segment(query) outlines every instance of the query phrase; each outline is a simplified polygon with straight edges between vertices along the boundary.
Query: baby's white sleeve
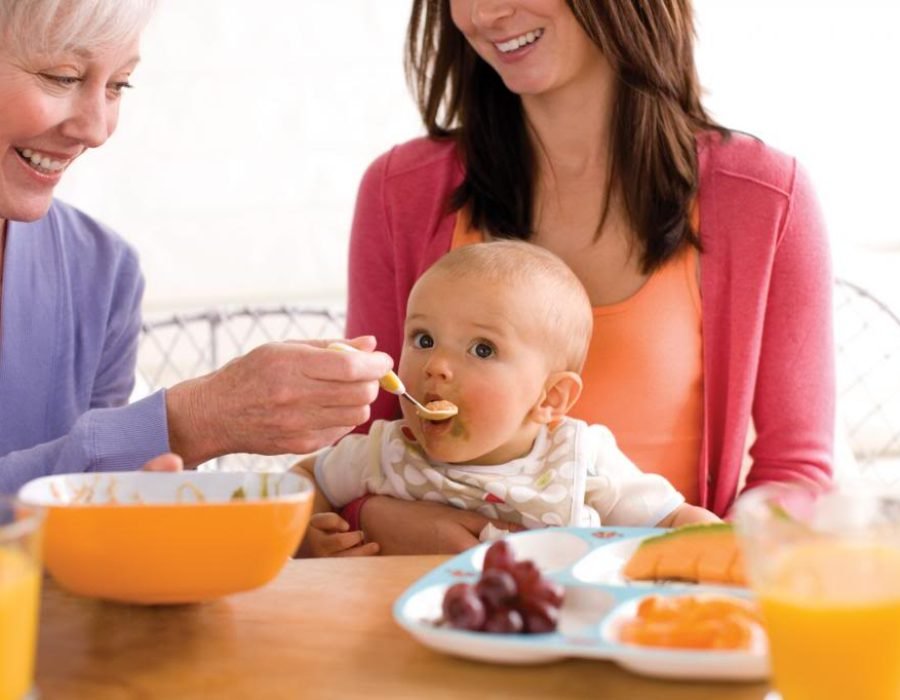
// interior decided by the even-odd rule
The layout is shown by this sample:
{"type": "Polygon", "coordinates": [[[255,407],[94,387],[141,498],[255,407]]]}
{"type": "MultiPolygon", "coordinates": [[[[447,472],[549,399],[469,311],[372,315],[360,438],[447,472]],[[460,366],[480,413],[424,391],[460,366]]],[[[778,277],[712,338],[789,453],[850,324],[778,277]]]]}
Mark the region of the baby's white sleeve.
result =
{"type": "Polygon", "coordinates": [[[611,432],[604,425],[590,425],[587,438],[591,441],[595,457],[588,465],[585,495],[585,503],[598,511],[602,525],[644,527],[653,527],[684,502],[684,497],[662,476],[644,473],[619,449],[611,432]]]}
{"type": "Polygon", "coordinates": [[[375,423],[372,427],[368,435],[351,434],[340,440],[335,446],[325,449],[317,456],[314,467],[314,472],[317,486],[328,501],[335,508],[341,508],[351,501],[366,494],[373,477],[381,471],[380,461],[381,439],[384,423],[375,423]]]}

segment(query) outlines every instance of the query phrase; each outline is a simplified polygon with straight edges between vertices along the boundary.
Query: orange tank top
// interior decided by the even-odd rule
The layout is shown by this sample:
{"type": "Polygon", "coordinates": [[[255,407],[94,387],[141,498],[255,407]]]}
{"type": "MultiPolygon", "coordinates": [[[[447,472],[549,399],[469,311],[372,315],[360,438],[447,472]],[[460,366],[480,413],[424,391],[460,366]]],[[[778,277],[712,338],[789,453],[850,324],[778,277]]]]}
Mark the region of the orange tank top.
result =
{"type": "MultiPolygon", "coordinates": [[[[618,304],[594,307],[594,329],[583,373],[584,392],[570,414],[575,418],[609,427],[623,452],[644,471],[664,475],[692,503],[697,503],[699,496],[698,476],[702,433],[703,378],[700,293],[697,274],[699,259],[695,248],[687,247],[650,276],[634,295],[618,304]]],[[[470,228],[467,214],[459,212],[450,248],[485,241],[482,232],[470,228]]]]}

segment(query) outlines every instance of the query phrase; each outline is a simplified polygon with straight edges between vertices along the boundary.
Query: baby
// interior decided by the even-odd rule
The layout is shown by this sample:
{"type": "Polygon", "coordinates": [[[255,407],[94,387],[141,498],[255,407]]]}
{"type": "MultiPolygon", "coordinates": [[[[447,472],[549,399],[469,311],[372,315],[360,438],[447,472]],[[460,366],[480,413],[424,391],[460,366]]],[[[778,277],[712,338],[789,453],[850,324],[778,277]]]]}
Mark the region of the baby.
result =
{"type": "MultiPolygon", "coordinates": [[[[593,322],[590,300],[576,276],[560,259],[545,249],[524,242],[500,241],[457,248],[444,256],[419,279],[409,296],[399,375],[411,395],[422,402],[449,401],[458,407],[457,416],[436,422],[418,416],[412,404],[402,400],[403,420],[374,422],[368,435],[351,435],[299,464],[318,484],[316,512],[338,508],[367,493],[444,503],[526,528],[568,525],[596,527],[602,525],[673,527],[687,523],[719,520],[710,511],[685,504],[684,498],[661,476],[642,473],[618,448],[609,429],[566,417],[582,390],[580,372],[588,348],[593,322]]],[[[344,521],[334,514],[313,518],[304,549],[314,556],[335,555],[352,548],[344,521]]],[[[377,551],[371,542],[366,553],[377,551]]]]}

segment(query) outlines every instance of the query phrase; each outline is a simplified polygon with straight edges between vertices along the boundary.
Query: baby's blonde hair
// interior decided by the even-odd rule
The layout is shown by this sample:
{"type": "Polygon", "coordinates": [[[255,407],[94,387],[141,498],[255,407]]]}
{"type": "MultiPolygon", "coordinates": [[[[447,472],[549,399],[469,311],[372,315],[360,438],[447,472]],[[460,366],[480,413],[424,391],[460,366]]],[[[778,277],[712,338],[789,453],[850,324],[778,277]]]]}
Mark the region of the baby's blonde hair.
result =
{"type": "Polygon", "coordinates": [[[135,37],[143,30],[155,7],[156,0],[0,0],[0,45],[5,53],[24,60],[47,54],[53,55],[78,50],[91,52],[99,49],[118,45],[135,37]]]}
{"type": "Polygon", "coordinates": [[[536,292],[534,296],[538,301],[534,309],[534,319],[539,326],[551,363],[561,356],[566,370],[581,372],[587,353],[593,326],[593,312],[587,292],[575,274],[559,257],[542,247],[522,241],[503,240],[464,246],[451,251],[439,259],[423,276],[436,272],[450,273],[459,278],[473,278],[514,285],[526,285],[536,292]]]}

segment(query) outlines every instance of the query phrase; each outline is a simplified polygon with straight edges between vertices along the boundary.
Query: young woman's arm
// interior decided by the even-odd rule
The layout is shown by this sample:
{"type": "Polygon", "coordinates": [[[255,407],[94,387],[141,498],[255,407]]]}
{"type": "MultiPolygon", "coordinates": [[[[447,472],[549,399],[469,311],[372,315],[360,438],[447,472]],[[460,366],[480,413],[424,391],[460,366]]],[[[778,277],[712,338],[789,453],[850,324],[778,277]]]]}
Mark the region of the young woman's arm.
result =
{"type": "Polygon", "coordinates": [[[804,171],[797,166],[790,195],[790,202],[774,256],[771,278],[767,296],[759,364],[753,407],[753,418],[757,437],[750,451],[753,463],[747,479],[747,487],[770,481],[796,481],[818,487],[829,483],[832,474],[835,398],[835,381],[832,309],[833,279],[826,231],[811,185],[804,171]]]}

